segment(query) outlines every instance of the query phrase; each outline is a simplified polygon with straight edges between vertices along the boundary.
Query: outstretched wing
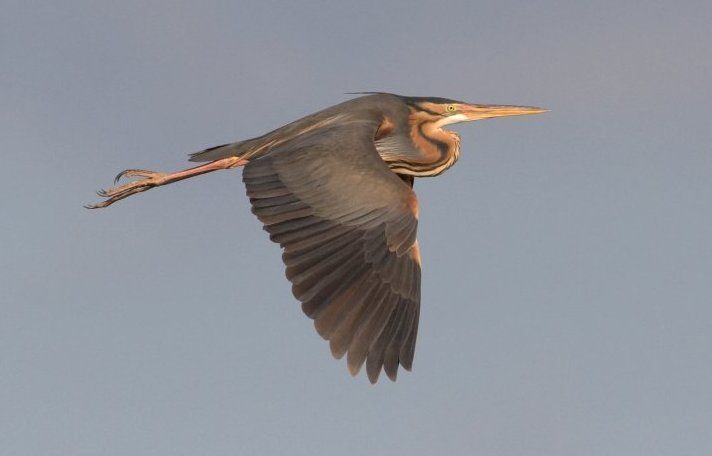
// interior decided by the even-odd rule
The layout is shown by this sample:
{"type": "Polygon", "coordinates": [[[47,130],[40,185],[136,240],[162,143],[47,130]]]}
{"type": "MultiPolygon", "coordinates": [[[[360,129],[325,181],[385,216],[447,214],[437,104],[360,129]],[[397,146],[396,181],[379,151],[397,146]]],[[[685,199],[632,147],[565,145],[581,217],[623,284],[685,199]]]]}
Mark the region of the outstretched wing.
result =
{"type": "Polygon", "coordinates": [[[317,332],[330,342],[332,354],[338,359],[347,353],[347,363],[352,375],[356,375],[365,362],[369,380],[375,384],[382,367],[391,380],[395,380],[399,362],[406,370],[411,370],[417,333],[420,301],[420,256],[416,239],[417,219],[417,199],[410,187],[388,168],[378,155],[373,140],[377,125],[370,121],[346,120],[337,125],[317,130],[291,140],[261,157],[252,160],[244,169],[243,178],[255,214],[262,222],[271,239],[282,246],[287,278],[291,281],[294,296],[302,302],[303,312],[314,320],[317,332]]]}

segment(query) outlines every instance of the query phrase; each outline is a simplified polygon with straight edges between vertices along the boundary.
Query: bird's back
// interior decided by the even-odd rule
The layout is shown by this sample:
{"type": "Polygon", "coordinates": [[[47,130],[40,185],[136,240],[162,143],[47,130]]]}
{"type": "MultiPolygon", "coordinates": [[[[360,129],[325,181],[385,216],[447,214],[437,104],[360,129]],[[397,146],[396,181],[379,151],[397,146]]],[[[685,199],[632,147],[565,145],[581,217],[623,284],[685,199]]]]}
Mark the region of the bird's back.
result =
{"type": "MultiPolygon", "coordinates": [[[[301,118],[261,136],[245,140],[213,147],[191,154],[190,161],[197,162],[206,162],[231,157],[240,157],[246,159],[253,159],[262,155],[279,146],[300,136],[340,122],[358,121],[363,122],[372,122],[376,125],[380,124],[384,118],[395,119],[402,119],[407,118],[408,109],[400,96],[383,93],[375,93],[346,101],[301,118]]],[[[402,124],[396,127],[403,128],[402,124]]]]}

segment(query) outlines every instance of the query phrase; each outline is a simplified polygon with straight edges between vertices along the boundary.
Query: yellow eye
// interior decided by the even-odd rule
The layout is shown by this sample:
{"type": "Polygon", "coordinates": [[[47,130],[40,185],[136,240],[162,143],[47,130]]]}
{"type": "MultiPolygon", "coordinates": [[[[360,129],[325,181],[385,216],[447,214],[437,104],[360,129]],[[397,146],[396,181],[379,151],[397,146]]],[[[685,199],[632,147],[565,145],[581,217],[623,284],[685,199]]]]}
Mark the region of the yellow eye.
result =
{"type": "Polygon", "coordinates": [[[449,112],[454,112],[456,110],[455,105],[451,105],[453,104],[449,105],[448,105],[446,109],[449,112]]]}

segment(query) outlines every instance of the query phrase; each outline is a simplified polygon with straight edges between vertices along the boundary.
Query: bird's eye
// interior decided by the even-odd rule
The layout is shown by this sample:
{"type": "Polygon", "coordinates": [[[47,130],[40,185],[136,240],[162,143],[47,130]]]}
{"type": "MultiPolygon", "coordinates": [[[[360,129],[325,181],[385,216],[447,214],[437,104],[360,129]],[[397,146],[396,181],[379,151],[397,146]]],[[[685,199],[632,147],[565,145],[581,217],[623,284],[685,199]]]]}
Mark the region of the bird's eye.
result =
{"type": "Polygon", "coordinates": [[[453,104],[449,105],[448,105],[446,109],[449,112],[454,112],[456,108],[455,109],[455,105],[451,105],[453,104]]]}

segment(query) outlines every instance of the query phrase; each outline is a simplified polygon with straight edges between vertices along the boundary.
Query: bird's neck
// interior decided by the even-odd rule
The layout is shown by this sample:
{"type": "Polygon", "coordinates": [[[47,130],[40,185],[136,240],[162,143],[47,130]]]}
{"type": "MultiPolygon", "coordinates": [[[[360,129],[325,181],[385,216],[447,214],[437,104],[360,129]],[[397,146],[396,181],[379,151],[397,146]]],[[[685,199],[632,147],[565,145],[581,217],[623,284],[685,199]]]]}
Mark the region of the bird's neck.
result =
{"type": "Polygon", "coordinates": [[[381,158],[388,164],[390,169],[397,174],[411,176],[426,177],[439,175],[453,165],[459,157],[459,150],[460,138],[455,132],[444,130],[437,124],[438,118],[427,118],[419,117],[418,113],[412,113],[407,124],[400,131],[391,129],[384,129],[384,134],[377,134],[375,144],[381,158]]]}
{"type": "Polygon", "coordinates": [[[414,146],[417,153],[410,161],[410,174],[418,176],[437,176],[452,166],[459,157],[460,138],[457,133],[443,129],[436,118],[425,117],[420,113],[412,113],[409,120],[410,139],[414,146]]]}

